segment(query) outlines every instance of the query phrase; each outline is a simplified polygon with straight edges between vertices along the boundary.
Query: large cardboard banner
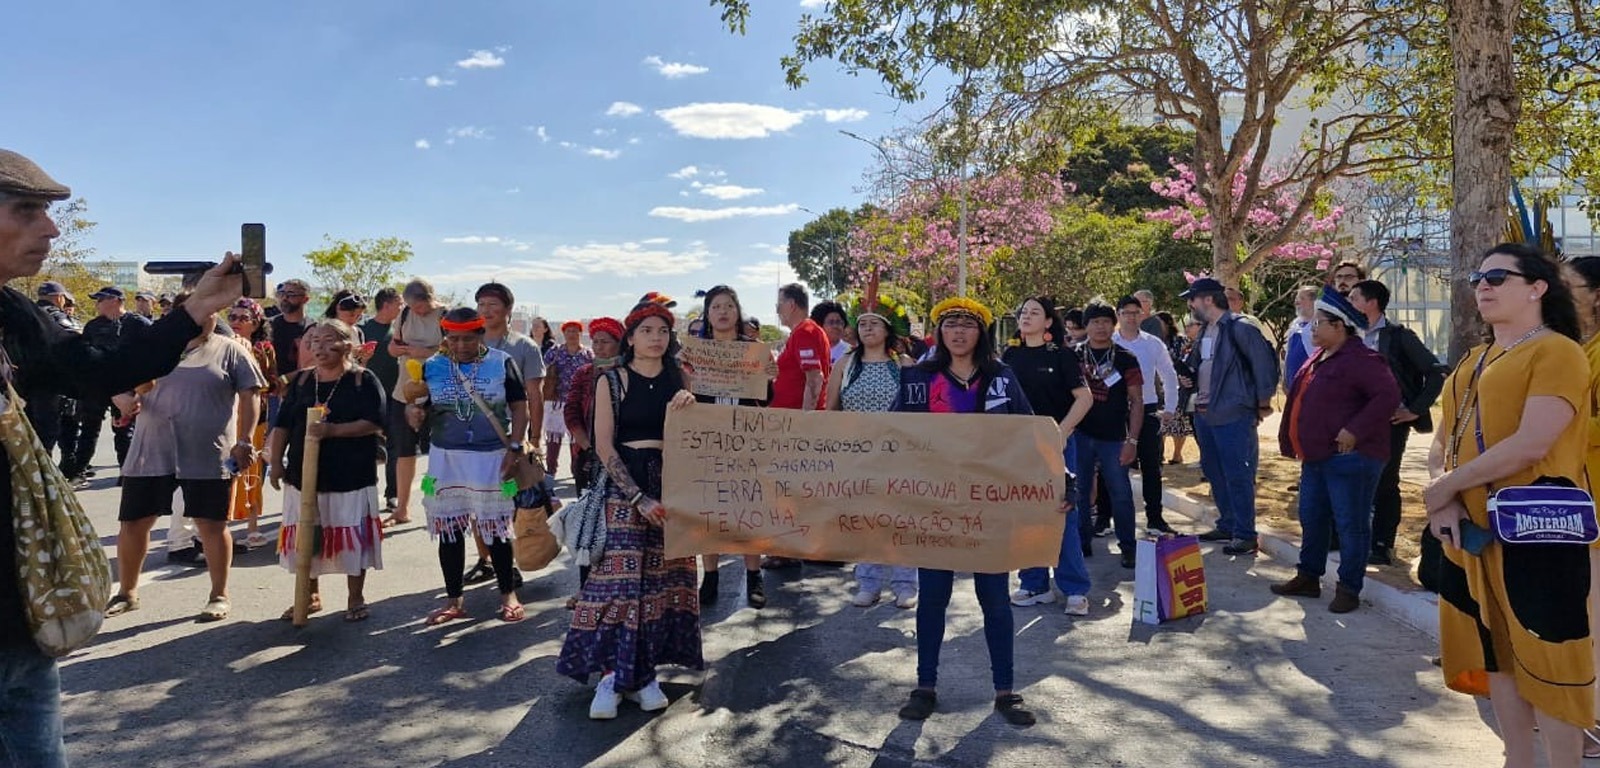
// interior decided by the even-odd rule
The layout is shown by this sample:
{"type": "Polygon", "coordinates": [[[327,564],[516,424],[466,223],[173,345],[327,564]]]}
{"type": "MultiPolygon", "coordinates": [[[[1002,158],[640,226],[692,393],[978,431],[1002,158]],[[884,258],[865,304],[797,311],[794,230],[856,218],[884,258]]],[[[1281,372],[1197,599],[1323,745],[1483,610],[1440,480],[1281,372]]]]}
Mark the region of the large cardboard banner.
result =
{"type": "Polygon", "coordinates": [[[760,342],[720,341],[684,335],[681,339],[682,348],[679,358],[691,372],[691,390],[698,395],[713,397],[727,397],[765,400],[768,395],[768,369],[772,362],[770,347],[760,342]]]}
{"type": "Polygon", "coordinates": [[[1059,429],[1049,417],[937,414],[812,412],[698,404],[669,414],[665,431],[663,501],[668,513],[665,533],[666,555],[672,558],[708,553],[756,554],[915,566],[975,572],[1002,572],[1030,566],[1053,566],[1058,560],[1065,518],[1059,511],[1065,475],[1059,429]]]}

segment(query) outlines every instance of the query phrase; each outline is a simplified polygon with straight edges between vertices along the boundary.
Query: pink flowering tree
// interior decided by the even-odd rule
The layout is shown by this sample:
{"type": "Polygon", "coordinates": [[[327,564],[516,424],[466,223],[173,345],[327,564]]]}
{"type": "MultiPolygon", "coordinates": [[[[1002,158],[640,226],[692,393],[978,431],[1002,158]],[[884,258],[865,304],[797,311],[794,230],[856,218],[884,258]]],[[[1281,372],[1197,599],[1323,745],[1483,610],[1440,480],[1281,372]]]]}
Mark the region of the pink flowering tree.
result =
{"type": "MultiPolygon", "coordinates": [[[[1270,166],[1262,168],[1260,177],[1252,183],[1244,166],[1234,175],[1227,200],[1230,208],[1230,236],[1236,243],[1231,252],[1225,247],[1213,248],[1213,275],[1228,285],[1237,285],[1239,278],[1256,271],[1271,259],[1314,263],[1315,269],[1325,270],[1334,259],[1338,227],[1345,214],[1344,206],[1335,204],[1326,188],[1308,197],[1303,185],[1292,183],[1282,169],[1270,166]]],[[[1145,213],[1147,219],[1171,224],[1174,239],[1211,238],[1217,246],[1217,222],[1198,188],[1194,170],[1186,164],[1174,162],[1175,177],[1157,180],[1150,185],[1155,192],[1174,202],[1170,207],[1145,213]]],[[[1242,165],[1254,167],[1255,163],[1247,162],[1242,165]]]]}
{"type": "MultiPolygon", "coordinates": [[[[851,285],[860,288],[877,272],[881,280],[918,292],[932,303],[957,294],[958,279],[960,179],[950,178],[914,183],[891,205],[859,223],[850,237],[851,285]]],[[[1026,174],[1013,168],[969,179],[967,183],[967,241],[969,294],[985,301],[991,276],[1049,235],[1056,223],[1052,211],[1064,202],[1066,192],[1059,178],[1052,174],[1026,174]]]]}

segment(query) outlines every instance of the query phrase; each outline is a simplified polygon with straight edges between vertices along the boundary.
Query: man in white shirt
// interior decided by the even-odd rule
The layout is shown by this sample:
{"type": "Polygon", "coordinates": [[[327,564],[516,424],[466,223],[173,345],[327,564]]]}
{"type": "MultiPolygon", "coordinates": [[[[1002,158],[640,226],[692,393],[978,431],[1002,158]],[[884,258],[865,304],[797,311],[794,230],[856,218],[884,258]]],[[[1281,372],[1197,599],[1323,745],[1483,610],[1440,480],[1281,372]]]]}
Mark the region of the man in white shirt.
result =
{"type": "Polygon", "coordinates": [[[1168,349],[1162,339],[1139,329],[1143,313],[1140,301],[1131,295],[1119,300],[1117,307],[1117,328],[1113,335],[1113,342],[1136,356],[1143,374],[1142,397],[1144,416],[1138,439],[1138,460],[1148,528],[1168,532],[1173,530],[1163,518],[1161,465],[1163,458],[1160,428],[1174,418],[1178,397],[1177,374],[1168,349]],[[1158,396],[1156,378],[1162,387],[1158,396]]]}

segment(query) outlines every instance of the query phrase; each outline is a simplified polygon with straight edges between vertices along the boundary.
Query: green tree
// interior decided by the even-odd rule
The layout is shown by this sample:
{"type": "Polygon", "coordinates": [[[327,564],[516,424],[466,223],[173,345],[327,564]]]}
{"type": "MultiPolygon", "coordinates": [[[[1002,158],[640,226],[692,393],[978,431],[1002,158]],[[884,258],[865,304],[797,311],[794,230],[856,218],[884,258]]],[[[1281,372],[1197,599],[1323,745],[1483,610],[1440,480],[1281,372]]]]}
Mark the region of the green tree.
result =
{"type": "Polygon", "coordinates": [[[60,234],[52,243],[51,251],[39,273],[13,282],[12,286],[32,297],[40,283],[52,280],[62,283],[73,296],[84,301],[80,306],[80,312],[94,313],[86,297],[108,283],[109,279],[104,270],[91,260],[96,250],[86,242],[98,223],[88,218],[88,203],[80,197],[52,205],[49,213],[60,234]]]}
{"type": "Polygon", "coordinates": [[[849,262],[850,233],[857,223],[874,212],[873,206],[865,205],[853,212],[841,207],[834,208],[789,233],[787,245],[787,261],[800,280],[825,296],[835,296],[849,284],[852,273],[849,262]]]}
{"type": "Polygon", "coordinates": [[[1153,189],[1151,185],[1173,174],[1173,163],[1187,163],[1194,147],[1194,133],[1165,125],[1145,126],[1113,124],[1109,126],[1092,128],[1072,145],[1061,171],[1063,181],[1073,185],[1077,193],[1097,200],[1103,210],[1112,214],[1166,208],[1170,201],[1153,189]]]}
{"type": "Polygon", "coordinates": [[[325,247],[305,254],[319,288],[330,294],[342,288],[348,288],[369,297],[382,287],[393,286],[400,280],[404,267],[413,256],[411,244],[406,240],[390,237],[353,242],[324,235],[325,247]]]}

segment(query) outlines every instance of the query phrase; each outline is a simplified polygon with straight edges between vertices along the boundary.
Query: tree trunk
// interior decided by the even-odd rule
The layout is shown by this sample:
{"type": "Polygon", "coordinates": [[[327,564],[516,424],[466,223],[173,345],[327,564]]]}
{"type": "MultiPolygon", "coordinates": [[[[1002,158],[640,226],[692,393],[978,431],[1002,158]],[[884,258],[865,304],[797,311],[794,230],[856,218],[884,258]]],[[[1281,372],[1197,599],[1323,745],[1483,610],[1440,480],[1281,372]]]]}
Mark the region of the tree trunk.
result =
{"type": "MultiPolygon", "coordinates": [[[[1231,210],[1219,215],[1213,216],[1213,227],[1210,234],[1213,258],[1212,277],[1229,287],[1239,288],[1242,270],[1239,258],[1239,250],[1243,237],[1243,228],[1235,226],[1231,223],[1231,210]]],[[[1214,207],[1210,210],[1220,210],[1214,207]]]]}
{"type": "Polygon", "coordinates": [[[1453,142],[1452,188],[1454,203],[1450,213],[1452,281],[1451,339],[1448,354],[1452,364],[1481,339],[1474,292],[1464,278],[1478,266],[1482,253],[1501,239],[1508,211],[1511,176],[1511,151],[1521,107],[1515,82],[1512,42],[1520,7],[1518,0],[1449,0],[1448,25],[1454,72],[1454,98],[1451,122],[1453,142]]]}

